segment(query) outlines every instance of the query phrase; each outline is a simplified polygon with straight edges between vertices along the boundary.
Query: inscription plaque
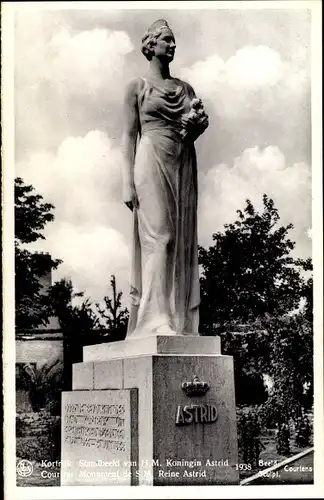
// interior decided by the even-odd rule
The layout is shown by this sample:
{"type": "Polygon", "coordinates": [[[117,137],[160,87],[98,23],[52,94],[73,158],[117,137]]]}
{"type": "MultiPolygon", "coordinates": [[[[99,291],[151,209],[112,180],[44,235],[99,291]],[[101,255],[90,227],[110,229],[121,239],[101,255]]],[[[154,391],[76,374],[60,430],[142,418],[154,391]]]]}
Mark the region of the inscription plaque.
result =
{"type": "Polygon", "coordinates": [[[136,484],[136,475],[135,471],[138,457],[137,389],[123,389],[119,390],[81,391],[62,392],[62,450],[61,485],[129,485],[136,484]]]}

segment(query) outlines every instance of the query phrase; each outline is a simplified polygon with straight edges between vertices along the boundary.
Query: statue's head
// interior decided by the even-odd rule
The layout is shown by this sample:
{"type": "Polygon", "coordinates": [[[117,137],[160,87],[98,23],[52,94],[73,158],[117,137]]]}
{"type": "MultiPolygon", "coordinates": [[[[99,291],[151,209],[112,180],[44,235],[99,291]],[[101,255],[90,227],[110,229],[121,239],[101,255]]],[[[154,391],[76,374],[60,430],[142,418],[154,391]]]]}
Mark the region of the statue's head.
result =
{"type": "Polygon", "coordinates": [[[145,57],[150,61],[154,56],[167,58],[170,62],[173,60],[175,49],[175,42],[174,35],[166,20],[161,19],[154,22],[148,29],[144,35],[142,39],[142,46],[141,50],[145,57]]]}

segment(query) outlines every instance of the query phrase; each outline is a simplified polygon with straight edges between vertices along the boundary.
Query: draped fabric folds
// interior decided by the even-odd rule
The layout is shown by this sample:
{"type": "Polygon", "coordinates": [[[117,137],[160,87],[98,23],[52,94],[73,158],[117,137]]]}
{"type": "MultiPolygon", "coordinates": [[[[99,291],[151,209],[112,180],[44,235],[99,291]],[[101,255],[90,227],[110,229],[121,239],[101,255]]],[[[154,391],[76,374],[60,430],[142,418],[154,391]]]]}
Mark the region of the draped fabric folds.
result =
{"type": "Polygon", "coordinates": [[[134,211],[133,244],[131,270],[131,305],[127,337],[168,334],[189,335],[198,335],[200,293],[199,286],[197,243],[197,170],[194,144],[181,138],[181,115],[189,111],[193,96],[185,83],[178,80],[173,80],[173,86],[169,88],[159,86],[143,79],[138,99],[138,109],[140,120],[140,138],[137,148],[134,169],[134,179],[139,205],[134,211]]]}

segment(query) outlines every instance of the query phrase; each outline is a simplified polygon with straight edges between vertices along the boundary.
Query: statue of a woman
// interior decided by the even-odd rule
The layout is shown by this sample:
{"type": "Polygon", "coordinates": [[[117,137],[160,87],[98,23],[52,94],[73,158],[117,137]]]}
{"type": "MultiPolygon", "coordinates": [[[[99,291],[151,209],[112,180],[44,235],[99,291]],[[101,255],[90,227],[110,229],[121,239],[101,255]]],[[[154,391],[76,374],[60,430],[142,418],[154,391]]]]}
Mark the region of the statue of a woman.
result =
{"type": "Polygon", "coordinates": [[[133,212],[134,219],[131,273],[131,308],[127,334],[128,338],[156,335],[198,335],[200,292],[199,288],[197,234],[197,172],[194,142],[208,125],[208,118],[190,85],[170,75],[169,63],[173,60],[176,46],[174,36],[166,21],[158,20],[148,30],[142,40],[142,52],[151,63],[146,78],[137,78],[128,85],[125,98],[125,121],[123,143],[125,162],[123,176],[123,190],[124,202],[133,212]]]}

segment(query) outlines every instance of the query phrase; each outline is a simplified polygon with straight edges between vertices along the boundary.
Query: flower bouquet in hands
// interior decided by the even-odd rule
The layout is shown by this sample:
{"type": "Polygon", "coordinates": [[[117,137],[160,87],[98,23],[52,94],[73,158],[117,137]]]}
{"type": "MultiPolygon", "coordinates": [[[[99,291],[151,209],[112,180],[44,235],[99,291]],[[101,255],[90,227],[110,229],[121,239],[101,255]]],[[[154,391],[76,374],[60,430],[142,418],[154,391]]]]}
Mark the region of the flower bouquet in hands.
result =
{"type": "Polygon", "coordinates": [[[183,128],[180,133],[183,139],[189,135],[195,140],[198,136],[202,134],[209,124],[208,116],[205,112],[201,99],[197,98],[193,98],[190,104],[191,108],[189,112],[182,115],[181,120],[183,128]]]}

